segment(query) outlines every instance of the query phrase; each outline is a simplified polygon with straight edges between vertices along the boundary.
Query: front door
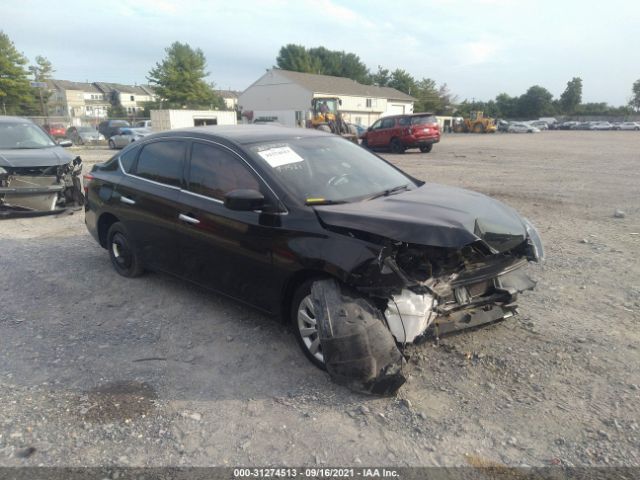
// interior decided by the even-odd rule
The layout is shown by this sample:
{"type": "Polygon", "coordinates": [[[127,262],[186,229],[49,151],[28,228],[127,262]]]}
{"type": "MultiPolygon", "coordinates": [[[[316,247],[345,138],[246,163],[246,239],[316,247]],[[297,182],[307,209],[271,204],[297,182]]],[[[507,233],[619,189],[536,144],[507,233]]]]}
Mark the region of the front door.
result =
{"type": "Polygon", "coordinates": [[[277,289],[272,280],[272,247],[277,228],[274,224],[278,216],[257,211],[232,211],[223,205],[224,194],[237,189],[249,189],[261,191],[267,196],[264,185],[239,155],[224,146],[210,142],[194,141],[191,146],[190,159],[187,170],[188,185],[179,195],[180,216],[179,235],[182,275],[202,285],[247,302],[267,311],[275,311],[279,297],[277,289]]]}

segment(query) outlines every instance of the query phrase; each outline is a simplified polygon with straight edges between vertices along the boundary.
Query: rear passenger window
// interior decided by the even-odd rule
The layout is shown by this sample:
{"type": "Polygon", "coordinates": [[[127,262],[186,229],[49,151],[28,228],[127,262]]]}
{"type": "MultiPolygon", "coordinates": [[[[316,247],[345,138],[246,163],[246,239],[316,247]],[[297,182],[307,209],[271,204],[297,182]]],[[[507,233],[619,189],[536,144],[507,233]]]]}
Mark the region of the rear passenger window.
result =
{"type": "Polygon", "coordinates": [[[182,170],[182,162],[185,156],[186,148],[185,142],[177,141],[158,141],[144,146],[141,151],[138,160],[136,168],[136,175],[140,177],[168,185],[175,186],[181,186],[182,170]]]}
{"type": "Polygon", "coordinates": [[[194,143],[192,148],[189,178],[189,191],[217,199],[222,200],[225,194],[236,189],[250,189],[259,190],[259,183],[241,159],[227,150],[213,146],[199,143],[194,143]]]}
{"type": "Polygon", "coordinates": [[[120,155],[120,161],[125,172],[130,173],[132,169],[136,156],[140,148],[132,148],[120,155]]]}

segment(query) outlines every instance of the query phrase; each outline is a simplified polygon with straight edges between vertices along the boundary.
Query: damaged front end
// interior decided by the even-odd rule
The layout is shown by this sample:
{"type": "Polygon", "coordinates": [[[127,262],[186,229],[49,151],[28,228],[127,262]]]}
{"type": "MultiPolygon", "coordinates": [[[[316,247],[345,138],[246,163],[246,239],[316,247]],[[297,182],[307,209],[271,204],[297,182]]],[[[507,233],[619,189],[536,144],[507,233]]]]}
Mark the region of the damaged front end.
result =
{"type": "Polygon", "coordinates": [[[0,166],[0,217],[30,217],[60,213],[71,206],[83,206],[84,198],[81,181],[82,161],[79,156],[70,162],[62,165],[38,166],[31,167],[17,166],[0,166]]]}
{"type": "MultiPolygon", "coordinates": [[[[366,393],[391,394],[404,383],[402,350],[406,344],[418,343],[431,336],[439,337],[444,334],[501,320],[517,314],[517,294],[535,288],[535,283],[527,274],[524,268],[529,261],[540,262],[544,254],[539,234],[527,219],[522,219],[522,235],[501,236],[479,233],[474,241],[462,247],[429,246],[400,241],[385,240],[376,257],[352,272],[344,288],[334,282],[333,287],[325,285],[314,291],[314,302],[320,314],[318,322],[325,363],[334,380],[355,390],[366,393]],[[375,305],[378,313],[372,314],[361,308],[356,315],[326,291],[331,288],[342,290],[349,288],[355,290],[371,305],[375,305]],[[335,348],[336,341],[327,326],[330,322],[331,329],[340,324],[340,348],[335,348]],[[369,319],[364,328],[358,325],[363,315],[369,319]],[[395,346],[398,356],[388,353],[390,343],[395,346]],[[374,330],[368,326],[377,318],[378,327],[374,330]],[[375,352],[383,352],[377,358],[375,352]]],[[[359,232],[352,231],[354,238],[359,232]]]]}
{"type": "Polygon", "coordinates": [[[409,245],[400,245],[394,253],[384,258],[384,266],[397,275],[403,284],[401,291],[390,294],[385,308],[385,317],[392,333],[399,343],[415,343],[432,333],[436,336],[510,317],[517,312],[517,294],[532,289],[536,286],[523,269],[527,260],[523,245],[510,252],[484,254],[478,246],[471,246],[458,251],[436,251],[409,245]]]}

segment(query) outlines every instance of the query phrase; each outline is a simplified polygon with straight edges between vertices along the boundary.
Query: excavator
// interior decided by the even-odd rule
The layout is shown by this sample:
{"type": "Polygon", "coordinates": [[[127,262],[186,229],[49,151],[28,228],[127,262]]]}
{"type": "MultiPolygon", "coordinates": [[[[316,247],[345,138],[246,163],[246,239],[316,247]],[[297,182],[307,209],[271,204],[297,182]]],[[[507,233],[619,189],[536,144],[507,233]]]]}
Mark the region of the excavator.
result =
{"type": "Polygon", "coordinates": [[[496,133],[496,126],[494,118],[484,117],[484,116],[482,111],[470,111],[470,117],[457,122],[454,125],[454,132],[459,133],[496,133]]]}
{"type": "Polygon", "coordinates": [[[355,143],[358,142],[357,134],[353,128],[344,119],[342,114],[338,108],[342,103],[341,99],[334,97],[317,97],[312,99],[311,108],[306,124],[307,128],[313,128],[339,135],[355,143]]]}

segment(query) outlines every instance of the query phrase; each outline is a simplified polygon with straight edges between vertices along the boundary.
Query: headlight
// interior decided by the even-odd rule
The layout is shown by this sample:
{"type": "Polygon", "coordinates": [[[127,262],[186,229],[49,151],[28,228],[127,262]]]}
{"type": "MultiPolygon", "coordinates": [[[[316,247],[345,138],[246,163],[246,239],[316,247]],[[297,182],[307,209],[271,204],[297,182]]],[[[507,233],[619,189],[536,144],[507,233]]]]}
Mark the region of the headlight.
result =
{"type": "Polygon", "coordinates": [[[543,245],[541,239],[540,235],[536,228],[528,219],[524,218],[524,223],[528,237],[528,243],[530,247],[533,255],[533,259],[537,262],[542,262],[545,258],[543,245]]]}

